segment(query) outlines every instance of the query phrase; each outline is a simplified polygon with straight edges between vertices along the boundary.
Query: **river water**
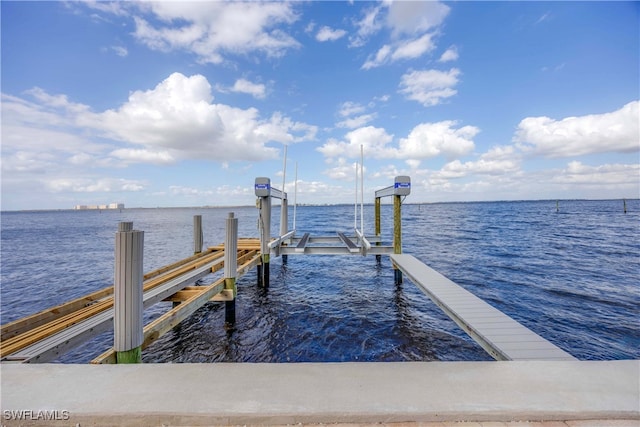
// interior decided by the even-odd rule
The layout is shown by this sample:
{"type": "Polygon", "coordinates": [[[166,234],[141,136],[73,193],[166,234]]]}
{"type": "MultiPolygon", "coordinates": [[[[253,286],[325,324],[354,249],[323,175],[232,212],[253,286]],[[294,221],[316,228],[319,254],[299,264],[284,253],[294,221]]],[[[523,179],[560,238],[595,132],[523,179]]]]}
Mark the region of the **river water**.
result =
{"type": "MultiPolygon", "coordinates": [[[[605,201],[531,201],[403,205],[403,251],[415,257],[581,360],[640,359],[640,200],[628,200],[626,214],[621,200],[605,201]]],[[[408,279],[396,287],[389,259],[385,256],[379,266],[373,256],[289,256],[287,264],[272,256],[270,288],[258,288],[254,271],[238,280],[237,321],[233,328],[224,327],[224,304],[209,303],[143,352],[143,362],[286,362],[490,360],[486,353],[450,320],[408,279]]],[[[2,324],[108,286],[113,280],[114,236],[119,221],[133,221],[134,228],[145,231],[144,270],[149,271],[193,254],[193,215],[202,215],[205,247],[224,242],[225,219],[231,211],[239,220],[240,237],[258,237],[257,210],[253,207],[225,208],[126,209],[121,211],[62,211],[2,212],[0,314],[2,324]]],[[[297,234],[334,235],[336,231],[352,233],[354,206],[298,206],[296,222],[297,234]]],[[[112,346],[112,332],[106,332],[59,358],[61,363],[85,363],[112,346]]],[[[392,206],[382,205],[382,236],[385,244],[392,244],[392,206]]],[[[160,303],[144,312],[147,322],[170,309],[172,303],[160,303]]],[[[373,235],[373,206],[365,206],[365,232],[373,235]]],[[[279,209],[274,206],[272,231],[279,230],[279,209]]],[[[203,278],[202,285],[214,281],[213,275],[203,278]]]]}

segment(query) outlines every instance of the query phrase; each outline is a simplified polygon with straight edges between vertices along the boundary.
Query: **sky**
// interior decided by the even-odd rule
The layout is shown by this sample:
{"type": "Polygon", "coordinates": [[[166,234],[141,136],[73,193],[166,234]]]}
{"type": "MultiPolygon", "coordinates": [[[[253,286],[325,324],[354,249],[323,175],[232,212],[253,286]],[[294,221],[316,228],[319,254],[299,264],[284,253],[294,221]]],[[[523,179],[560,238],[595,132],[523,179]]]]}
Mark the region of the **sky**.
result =
{"type": "Polygon", "coordinates": [[[1,209],[67,209],[82,204],[124,203],[126,207],[230,206],[255,204],[254,178],[269,177],[274,185],[300,204],[352,203],[356,197],[356,170],[364,151],[364,201],[373,203],[374,191],[392,184],[395,176],[410,175],[413,187],[407,203],[508,200],[638,198],[640,194],[640,32],[640,2],[424,2],[420,1],[346,2],[23,2],[1,1],[1,209]]]}

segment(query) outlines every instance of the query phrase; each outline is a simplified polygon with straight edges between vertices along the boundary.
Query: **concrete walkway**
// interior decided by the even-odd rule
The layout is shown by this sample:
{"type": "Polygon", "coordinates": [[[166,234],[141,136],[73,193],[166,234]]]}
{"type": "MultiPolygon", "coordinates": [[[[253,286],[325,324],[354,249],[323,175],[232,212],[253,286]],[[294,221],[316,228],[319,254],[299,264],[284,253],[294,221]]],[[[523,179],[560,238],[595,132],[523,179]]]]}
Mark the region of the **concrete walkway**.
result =
{"type": "Polygon", "coordinates": [[[498,426],[575,427],[606,426],[623,427],[640,425],[640,360],[628,361],[569,362],[563,361],[364,363],[264,364],[232,364],[36,365],[4,364],[0,366],[2,424],[7,426],[26,425],[91,426],[114,425],[140,426],[163,425],[219,425],[367,423],[432,426],[498,426]]]}

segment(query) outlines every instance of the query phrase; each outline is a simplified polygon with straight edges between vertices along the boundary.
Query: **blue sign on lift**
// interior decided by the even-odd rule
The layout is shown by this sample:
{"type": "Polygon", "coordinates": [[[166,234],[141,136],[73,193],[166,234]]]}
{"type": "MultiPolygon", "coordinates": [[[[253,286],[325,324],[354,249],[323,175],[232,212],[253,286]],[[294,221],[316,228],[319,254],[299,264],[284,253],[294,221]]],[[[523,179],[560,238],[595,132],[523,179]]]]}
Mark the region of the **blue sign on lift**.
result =
{"type": "Polygon", "coordinates": [[[405,196],[410,194],[411,187],[410,176],[396,176],[394,184],[394,195],[405,196]]]}
{"type": "Polygon", "coordinates": [[[255,195],[258,197],[269,197],[271,192],[270,179],[265,177],[257,177],[255,180],[255,195]]]}

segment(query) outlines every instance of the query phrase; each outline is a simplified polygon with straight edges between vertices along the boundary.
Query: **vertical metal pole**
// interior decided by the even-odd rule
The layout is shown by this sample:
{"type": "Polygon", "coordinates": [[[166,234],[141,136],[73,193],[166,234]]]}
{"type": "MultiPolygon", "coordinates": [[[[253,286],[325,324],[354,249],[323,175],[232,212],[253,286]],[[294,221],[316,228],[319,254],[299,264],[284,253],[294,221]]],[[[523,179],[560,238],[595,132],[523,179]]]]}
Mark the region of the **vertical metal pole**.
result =
{"type": "MultiPolygon", "coordinates": [[[[402,239],[401,216],[401,196],[397,195],[394,195],[394,233],[393,246],[394,254],[402,254],[402,239]]],[[[398,284],[402,283],[402,272],[394,266],[394,275],[395,283],[398,284]]]]}
{"type": "Polygon", "coordinates": [[[114,299],[114,347],[117,363],[141,363],[141,346],[143,342],[143,253],[144,231],[133,230],[133,222],[121,222],[115,237],[114,299]]]}
{"type": "MultiPolygon", "coordinates": [[[[380,246],[381,244],[380,240],[381,236],[381,198],[377,197],[375,199],[375,207],[374,205],[375,214],[374,212],[375,218],[374,222],[376,241],[376,246],[380,246]]],[[[379,265],[381,262],[381,255],[376,255],[376,261],[379,265]]]]}
{"type": "Polygon", "coordinates": [[[271,197],[260,197],[260,215],[261,237],[261,256],[262,260],[259,281],[259,285],[263,287],[269,287],[269,272],[270,252],[269,245],[271,237],[270,224],[271,226],[271,197]]]}
{"type": "Polygon", "coordinates": [[[295,174],[294,195],[294,204],[293,221],[293,225],[292,229],[296,231],[296,224],[297,204],[297,191],[298,171],[298,165],[296,161],[295,168],[295,174]]]}
{"type": "Polygon", "coordinates": [[[356,161],[355,168],[355,173],[356,171],[355,180],[355,194],[354,213],[354,230],[358,229],[357,228],[357,216],[358,196],[358,164],[356,161]]]}
{"type": "Polygon", "coordinates": [[[194,215],[193,220],[194,244],[194,254],[202,253],[203,241],[202,218],[201,215],[194,215]]]}
{"type": "Polygon", "coordinates": [[[237,271],[237,258],[238,236],[238,219],[234,217],[234,213],[229,213],[226,223],[226,235],[225,239],[224,268],[225,290],[233,295],[233,300],[225,302],[225,323],[230,324],[235,323],[235,300],[237,293],[236,279],[237,271]]]}
{"type": "Polygon", "coordinates": [[[360,230],[363,236],[365,235],[364,226],[364,207],[363,209],[364,201],[364,162],[363,145],[361,145],[361,193],[361,204],[360,215],[361,219],[360,224],[360,230]]]}

